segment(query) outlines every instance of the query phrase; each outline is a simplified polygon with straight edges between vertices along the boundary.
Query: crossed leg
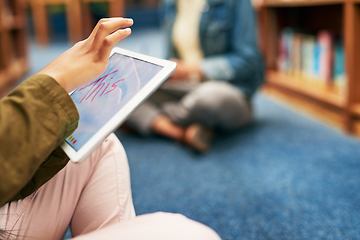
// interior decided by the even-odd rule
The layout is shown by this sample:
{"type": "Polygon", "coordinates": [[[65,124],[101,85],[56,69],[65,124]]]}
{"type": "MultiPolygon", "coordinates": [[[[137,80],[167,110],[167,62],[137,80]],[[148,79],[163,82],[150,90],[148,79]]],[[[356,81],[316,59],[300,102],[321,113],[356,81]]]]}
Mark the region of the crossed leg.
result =
{"type": "Polygon", "coordinates": [[[130,182],[129,168],[126,155],[123,147],[114,134],[111,134],[89,157],[82,162],[76,164],[71,162],[49,181],[33,194],[22,200],[12,202],[5,205],[0,208],[0,227],[16,236],[20,239],[62,239],[69,225],[74,236],[87,233],[106,226],[128,220],[135,217],[135,213],[132,200],[130,182]]]}
{"type": "Polygon", "coordinates": [[[131,240],[140,239],[220,239],[212,229],[178,214],[162,213],[149,214],[142,216],[136,217],[132,200],[129,168],[126,154],[123,147],[115,135],[111,134],[89,157],[81,163],[75,164],[71,162],[53,178],[33,194],[24,199],[6,204],[0,208],[0,229],[6,230],[10,235],[10,239],[62,239],[69,225],[74,239],[127,239],[131,240]]]}

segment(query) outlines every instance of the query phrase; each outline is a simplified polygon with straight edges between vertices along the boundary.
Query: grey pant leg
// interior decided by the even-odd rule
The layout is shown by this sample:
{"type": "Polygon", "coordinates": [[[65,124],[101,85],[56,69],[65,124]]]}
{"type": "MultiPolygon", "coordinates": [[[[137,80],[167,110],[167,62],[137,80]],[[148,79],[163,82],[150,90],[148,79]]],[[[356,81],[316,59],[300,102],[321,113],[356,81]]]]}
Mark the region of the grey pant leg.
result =
{"type": "Polygon", "coordinates": [[[211,81],[202,84],[182,98],[181,101],[176,103],[172,102],[164,104],[163,109],[164,113],[176,124],[184,126],[194,123],[200,123],[211,128],[218,128],[222,130],[230,130],[237,129],[250,122],[252,115],[251,106],[243,93],[237,88],[226,82],[211,81]]]}
{"type": "Polygon", "coordinates": [[[177,102],[180,98],[179,93],[175,94],[171,91],[165,89],[160,89],[150,96],[148,100],[147,100],[136,109],[134,111],[127,120],[126,123],[128,126],[138,133],[144,136],[147,136],[151,134],[151,127],[153,122],[156,117],[162,113],[161,106],[166,102],[177,102]]]}
{"type": "Polygon", "coordinates": [[[151,133],[151,127],[152,123],[157,116],[159,115],[160,111],[156,106],[149,102],[145,102],[139,106],[129,117],[126,121],[125,123],[132,129],[138,133],[144,136],[150,135],[151,133]]]}

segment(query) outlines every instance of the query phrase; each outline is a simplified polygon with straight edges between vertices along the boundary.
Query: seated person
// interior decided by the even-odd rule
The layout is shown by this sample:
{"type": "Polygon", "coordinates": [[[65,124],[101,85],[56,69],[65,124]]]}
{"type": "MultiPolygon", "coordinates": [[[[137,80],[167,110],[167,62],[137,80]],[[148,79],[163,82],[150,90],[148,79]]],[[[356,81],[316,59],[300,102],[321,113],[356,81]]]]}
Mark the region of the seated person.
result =
{"type": "Polygon", "coordinates": [[[116,43],[131,34],[129,27],[133,24],[132,19],[114,18],[101,20],[87,39],[78,43],[61,55],[38,73],[21,84],[0,101],[0,239],[62,239],[69,225],[74,239],[121,239],[125,240],[146,239],[221,239],[212,229],[178,214],[164,213],[150,214],[136,217],[131,194],[129,168],[124,148],[113,133],[83,162],[78,164],[72,163],[59,146],[77,127],[79,118],[78,112],[68,92],[85,85],[99,77],[107,68],[110,52],[116,43]]]}
{"type": "Polygon", "coordinates": [[[200,152],[208,150],[214,130],[233,131],[245,126],[252,120],[251,99],[253,95],[264,80],[263,62],[258,49],[256,34],[256,26],[254,12],[250,0],[220,0],[216,1],[196,0],[163,0],[163,7],[168,57],[177,62],[177,68],[170,78],[154,95],[133,113],[126,123],[128,127],[143,135],[154,133],[182,142],[200,152]]]}

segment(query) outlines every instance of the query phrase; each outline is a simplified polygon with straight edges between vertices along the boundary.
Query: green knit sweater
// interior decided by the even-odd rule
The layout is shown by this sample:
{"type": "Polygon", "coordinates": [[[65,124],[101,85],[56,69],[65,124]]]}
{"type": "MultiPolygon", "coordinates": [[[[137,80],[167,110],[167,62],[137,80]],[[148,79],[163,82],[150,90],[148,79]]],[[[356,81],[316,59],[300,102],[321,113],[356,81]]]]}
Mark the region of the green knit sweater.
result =
{"type": "Polygon", "coordinates": [[[77,127],[79,116],[75,106],[68,94],[54,79],[46,75],[35,75],[25,81],[0,101],[0,206],[8,202],[24,198],[35,191],[50,179],[68,163],[69,159],[62,150],[58,147],[63,140],[71,134],[77,127]]]}

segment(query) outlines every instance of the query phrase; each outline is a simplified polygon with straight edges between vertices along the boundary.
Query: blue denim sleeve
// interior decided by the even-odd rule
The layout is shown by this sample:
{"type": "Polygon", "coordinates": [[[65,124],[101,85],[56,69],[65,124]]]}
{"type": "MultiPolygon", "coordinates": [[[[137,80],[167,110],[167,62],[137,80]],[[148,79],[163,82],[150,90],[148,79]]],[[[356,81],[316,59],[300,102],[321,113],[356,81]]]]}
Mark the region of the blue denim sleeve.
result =
{"type": "Polygon", "coordinates": [[[178,58],[176,51],[172,43],[171,37],[172,33],[172,29],[175,19],[176,12],[175,1],[173,0],[162,0],[160,3],[159,12],[160,20],[164,37],[165,39],[164,44],[165,42],[164,51],[164,58],[168,59],[171,58],[178,58]]]}
{"type": "Polygon", "coordinates": [[[242,0],[240,1],[234,1],[234,9],[236,12],[231,16],[234,16],[229,51],[226,53],[219,55],[211,56],[204,59],[201,65],[203,71],[208,77],[214,80],[232,81],[234,84],[239,85],[244,88],[248,95],[251,95],[263,81],[263,65],[261,56],[259,52],[256,33],[257,28],[255,16],[255,13],[251,5],[250,0],[242,0]]]}

